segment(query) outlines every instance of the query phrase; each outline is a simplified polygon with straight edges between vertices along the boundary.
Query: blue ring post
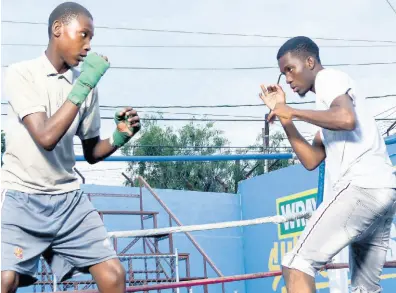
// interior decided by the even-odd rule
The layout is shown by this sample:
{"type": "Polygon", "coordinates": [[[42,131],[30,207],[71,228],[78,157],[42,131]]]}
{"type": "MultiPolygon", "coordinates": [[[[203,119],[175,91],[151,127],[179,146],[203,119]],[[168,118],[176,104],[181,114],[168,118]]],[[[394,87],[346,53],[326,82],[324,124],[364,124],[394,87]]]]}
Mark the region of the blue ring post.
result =
{"type": "Polygon", "coordinates": [[[318,188],[316,206],[317,209],[319,206],[323,201],[324,188],[325,176],[325,161],[324,161],[320,164],[319,169],[318,188]]]}
{"type": "Polygon", "coordinates": [[[393,137],[385,139],[385,144],[388,145],[395,144],[396,142],[396,136],[393,137]]]}

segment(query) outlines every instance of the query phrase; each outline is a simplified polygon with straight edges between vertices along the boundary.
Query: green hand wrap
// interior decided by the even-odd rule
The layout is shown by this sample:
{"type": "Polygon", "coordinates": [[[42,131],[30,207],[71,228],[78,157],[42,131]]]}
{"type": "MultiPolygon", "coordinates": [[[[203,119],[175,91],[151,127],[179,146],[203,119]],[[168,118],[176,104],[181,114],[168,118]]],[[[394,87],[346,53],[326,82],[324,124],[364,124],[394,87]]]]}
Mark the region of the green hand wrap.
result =
{"type": "Polygon", "coordinates": [[[110,65],[105,59],[94,53],[92,53],[86,57],[83,63],[80,76],[79,76],[68,97],[69,100],[76,105],[79,106],[83,103],[92,89],[96,86],[100,79],[108,69],[110,65]]]}
{"type": "MultiPolygon", "coordinates": [[[[112,142],[111,143],[112,145],[117,147],[121,147],[127,143],[131,138],[132,137],[127,134],[129,133],[119,131],[118,128],[113,132],[112,142]]],[[[117,125],[122,122],[124,122],[127,124],[128,124],[128,120],[127,122],[128,117],[124,116],[121,116],[117,113],[116,112],[114,119],[114,120],[116,124],[117,125]]],[[[131,129],[130,130],[133,134],[133,129],[131,129]]]]}
{"type": "Polygon", "coordinates": [[[119,130],[115,130],[113,134],[113,140],[112,145],[116,147],[121,147],[125,145],[130,139],[131,138],[127,133],[118,131],[119,130]]]}

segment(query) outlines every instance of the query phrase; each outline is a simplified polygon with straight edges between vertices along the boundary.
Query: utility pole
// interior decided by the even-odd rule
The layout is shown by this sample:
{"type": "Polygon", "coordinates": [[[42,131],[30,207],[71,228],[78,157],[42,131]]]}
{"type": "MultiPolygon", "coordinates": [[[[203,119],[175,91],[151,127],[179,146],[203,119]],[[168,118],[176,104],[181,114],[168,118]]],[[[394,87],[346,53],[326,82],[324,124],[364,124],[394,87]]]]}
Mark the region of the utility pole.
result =
{"type": "Polygon", "coordinates": [[[235,193],[237,193],[238,189],[238,184],[240,180],[242,180],[241,172],[240,161],[241,160],[237,160],[235,161],[234,174],[234,183],[235,193]]]}
{"type": "MultiPolygon", "coordinates": [[[[267,120],[268,118],[268,114],[265,114],[265,118],[264,127],[262,130],[263,142],[263,152],[264,154],[268,152],[269,142],[269,124],[267,120]]],[[[268,160],[264,160],[264,170],[263,168],[264,173],[268,173],[268,160]]]]}

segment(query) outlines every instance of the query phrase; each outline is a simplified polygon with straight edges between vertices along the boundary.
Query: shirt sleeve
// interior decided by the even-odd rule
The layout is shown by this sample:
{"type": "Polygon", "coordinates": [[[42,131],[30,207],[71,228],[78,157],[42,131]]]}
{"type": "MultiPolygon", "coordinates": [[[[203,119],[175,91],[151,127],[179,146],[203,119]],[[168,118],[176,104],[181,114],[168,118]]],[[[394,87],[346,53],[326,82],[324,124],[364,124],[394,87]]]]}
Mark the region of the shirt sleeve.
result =
{"type": "Polygon", "coordinates": [[[317,99],[322,103],[326,105],[327,108],[329,108],[334,100],[338,97],[345,94],[349,94],[354,101],[354,86],[351,80],[348,75],[340,71],[333,70],[329,69],[325,69],[324,71],[319,73],[317,80],[315,84],[316,94],[317,99]]]}
{"type": "Polygon", "coordinates": [[[87,105],[77,131],[77,134],[81,140],[85,140],[99,136],[100,136],[100,132],[101,120],[99,106],[98,92],[97,88],[94,88],[90,101],[87,101],[87,105]]]}
{"type": "Polygon", "coordinates": [[[38,92],[35,85],[32,75],[29,71],[19,66],[11,65],[8,69],[5,75],[4,85],[5,93],[11,107],[21,120],[27,115],[39,112],[46,112],[46,108],[42,101],[38,92]]]}

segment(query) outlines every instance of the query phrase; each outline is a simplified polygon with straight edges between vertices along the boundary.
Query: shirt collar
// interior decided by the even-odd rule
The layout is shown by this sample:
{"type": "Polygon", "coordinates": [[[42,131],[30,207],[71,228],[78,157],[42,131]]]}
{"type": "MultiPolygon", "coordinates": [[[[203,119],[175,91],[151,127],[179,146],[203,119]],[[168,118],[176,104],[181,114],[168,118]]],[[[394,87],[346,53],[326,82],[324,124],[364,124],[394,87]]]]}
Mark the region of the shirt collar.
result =
{"type": "Polygon", "coordinates": [[[54,76],[58,76],[58,78],[62,77],[68,81],[71,85],[73,83],[75,76],[75,70],[72,68],[68,69],[67,71],[62,74],[58,73],[54,66],[52,64],[49,60],[45,53],[41,56],[41,57],[44,68],[44,71],[47,76],[47,77],[54,76]]]}

